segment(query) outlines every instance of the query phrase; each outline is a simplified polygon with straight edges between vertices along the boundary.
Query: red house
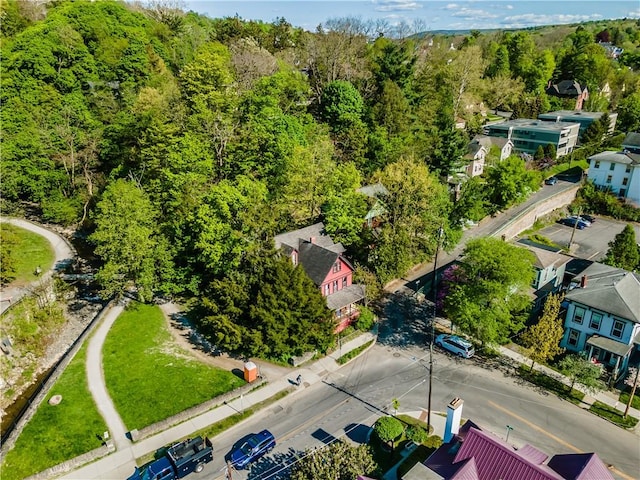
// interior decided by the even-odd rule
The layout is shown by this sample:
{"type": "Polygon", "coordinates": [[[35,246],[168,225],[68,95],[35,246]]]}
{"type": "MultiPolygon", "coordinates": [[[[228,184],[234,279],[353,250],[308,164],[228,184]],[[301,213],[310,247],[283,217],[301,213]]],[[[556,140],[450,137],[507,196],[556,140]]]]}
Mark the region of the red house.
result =
{"type": "Polygon", "coordinates": [[[353,266],[343,255],[345,250],[341,243],[334,243],[330,236],[325,233],[323,223],[318,223],[301,229],[275,236],[275,246],[286,254],[295,265],[300,265],[326,298],[327,306],[333,311],[338,322],[337,333],[343,330],[355,320],[360,313],[356,305],[365,299],[365,286],[352,283],[353,266]]]}

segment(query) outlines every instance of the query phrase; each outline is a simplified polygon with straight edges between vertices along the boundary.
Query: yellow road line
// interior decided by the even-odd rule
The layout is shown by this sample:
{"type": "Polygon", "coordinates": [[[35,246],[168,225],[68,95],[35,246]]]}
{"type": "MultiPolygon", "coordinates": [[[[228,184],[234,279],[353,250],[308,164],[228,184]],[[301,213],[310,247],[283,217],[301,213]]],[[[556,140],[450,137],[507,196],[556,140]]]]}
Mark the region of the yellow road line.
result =
{"type": "MultiPolygon", "coordinates": [[[[569,443],[561,439],[555,435],[545,430],[531,422],[518,415],[491,401],[487,402],[495,408],[517,419],[532,428],[549,437],[565,447],[570,449],[577,453],[583,453],[581,450],[569,443]]],[[[635,477],[629,476],[615,468],[612,464],[608,468],[608,469],[626,480],[636,480],[635,477]]]]}

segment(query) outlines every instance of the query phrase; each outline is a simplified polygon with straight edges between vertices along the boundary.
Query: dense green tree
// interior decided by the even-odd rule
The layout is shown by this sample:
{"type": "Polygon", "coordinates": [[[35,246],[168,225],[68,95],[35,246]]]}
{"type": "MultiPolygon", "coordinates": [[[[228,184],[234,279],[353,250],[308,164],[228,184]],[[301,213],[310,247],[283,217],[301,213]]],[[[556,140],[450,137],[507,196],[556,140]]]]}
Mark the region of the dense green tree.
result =
{"type": "Polygon", "coordinates": [[[454,319],[459,328],[484,343],[501,343],[507,341],[510,335],[519,331],[523,326],[530,303],[527,292],[534,276],[533,261],[533,254],[524,249],[509,244],[500,240],[488,237],[469,241],[465,248],[460,269],[461,282],[452,286],[445,300],[444,309],[448,317],[454,319]]]}
{"type": "Polygon", "coordinates": [[[543,160],[545,156],[544,147],[543,145],[539,145],[534,154],[534,160],[539,161],[543,160]]]}
{"type": "Polygon", "coordinates": [[[495,51],[492,61],[487,67],[485,72],[488,77],[494,79],[497,77],[510,77],[509,54],[506,45],[499,45],[495,43],[490,48],[495,51]]]}
{"type": "Polygon", "coordinates": [[[622,99],[618,105],[617,110],[618,114],[617,127],[620,131],[627,132],[640,131],[640,91],[629,95],[622,99]]]}
{"type": "Polygon", "coordinates": [[[602,371],[600,366],[592,363],[585,357],[577,354],[569,354],[560,361],[559,365],[561,372],[570,379],[569,391],[572,390],[576,383],[580,384],[588,390],[592,392],[596,392],[605,388],[604,384],[600,379],[602,371]]]}
{"type": "Polygon", "coordinates": [[[522,336],[522,340],[528,349],[528,356],[532,361],[530,370],[532,371],[535,363],[544,363],[560,354],[563,350],[559,345],[564,333],[562,318],[560,317],[561,299],[558,295],[552,294],[546,298],[542,314],[538,321],[524,332],[522,336]]]}
{"type": "Polygon", "coordinates": [[[334,133],[339,133],[350,127],[361,120],[364,106],[363,100],[358,90],[350,82],[339,80],[327,85],[322,95],[320,105],[320,110],[322,119],[327,122],[334,133]]]}
{"type": "Polygon", "coordinates": [[[631,224],[627,224],[623,230],[615,236],[614,240],[609,243],[609,249],[603,262],[609,265],[630,271],[634,271],[640,269],[640,248],[637,242],[634,228],[631,224]]]}
{"type": "Polygon", "coordinates": [[[15,279],[16,269],[16,260],[14,251],[18,241],[17,235],[10,229],[5,227],[6,223],[0,223],[0,285],[6,285],[15,279]]]}
{"type": "Polygon", "coordinates": [[[438,232],[441,227],[448,228],[447,218],[450,206],[447,190],[427,168],[409,157],[387,166],[376,179],[387,189],[388,194],[381,197],[385,209],[375,246],[370,253],[370,262],[381,280],[385,282],[396,276],[404,274],[410,267],[427,259],[435,252],[438,241],[438,232]]]}
{"type": "Polygon", "coordinates": [[[544,156],[545,158],[551,160],[549,161],[553,161],[556,159],[557,155],[557,151],[555,145],[551,143],[544,145],[544,156]]]}
{"type": "Polygon", "coordinates": [[[381,89],[386,81],[390,81],[396,84],[402,89],[406,88],[413,76],[415,64],[417,59],[413,52],[414,49],[413,42],[408,40],[399,41],[395,41],[383,36],[377,38],[372,47],[372,72],[379,88],[381,89]]]}
{"type": "Polygon", "coordinates": [[[389,443],[394,447],[395,446],[394,441],[403,434],[404,429],[403,424],[396,418],[392,416],[382,416],[374,423],[374,431],[375,433],[381,441],[389,443]]]}
{"type": "Polygon", "coordinates": [[[369,446],[363,445],[354,446],[346,442],[338,440],[320,449],[306,451],[299,461],[294,464],[291,480],[306,480],[311,478],[320,479],[345,480],[353,480],[364,474],[371,474],[375,471],[377,466],[369,446]]]}
{"type": "Polygon", "coordinates": [[[490,210],[488,199],[487,184],[485,179],[479,176],[471,178],[464,182],[461,188],[460,196],[454,204],[450,218],[452,225],[456,225],[462,227],[465,220],[469,220],[477,222],[485,218],[490,210]]]}
{"type": "Polygon", "coordinates": [[[108,186],[98,204],[94,220],[97,228],[90,238],[96,245],[95,252],[104,262],[96,275],[96,279],[101,286],[103,297],[120,296],[130,287],[134,287],[142,301],[148,301],[159,285],[157,266],[162,260],[159,256],[163,244],[158,234],[157,227],[158,214],[148,197],[140,188],[131,182],[123,180],[118,180],[108,186]]]}
{"type": "Polygon", "coordinates": [[[540,175],[536,172],[526,169],[524,161],[515,156],[511,156],[488,171],[487,176],[487,181],[489,189],[489,199],[494,208],[498,210],[508,207],[524,199],[530,193],[538,189],[540,182],[540,175]]]}
{"type": "Polygon", "coordinates": [[[229,275],[212,283],[202,302],[203,315],[200,325],[204,333],[222,348],[248,355],[285,361],[291,356],[314,350],[324,352],[332,343],[335,323],[323,297],[301,266],[294,266],[288,257],[276,255],[266,250],[247,253],[239,269],[231,271],[229,275]]]}

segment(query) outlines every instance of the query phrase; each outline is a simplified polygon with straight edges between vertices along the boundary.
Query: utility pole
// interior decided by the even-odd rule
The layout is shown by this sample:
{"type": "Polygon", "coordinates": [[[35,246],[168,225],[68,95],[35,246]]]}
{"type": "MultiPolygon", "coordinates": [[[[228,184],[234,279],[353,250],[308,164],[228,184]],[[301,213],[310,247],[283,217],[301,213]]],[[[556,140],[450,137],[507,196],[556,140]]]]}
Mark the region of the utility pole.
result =
{"type": "Polygon", "coordinates": [[[436,251],[434,261],[432,284],[433,308],[433,315],[431,320],[429,350],[429,373],[428,396],[427,428],[428,435],[430,434],[431,424],[432,388],[433,355],[434,331],[434,324],[436,320],[437,310],[437,261],[441,238],[443,234],[443,229],[441,225],[438,231],[438,235],[436,251]]]}
{"type": "Polygon", "coordinates": [[[576,214],[576,220],[573,227],[571,237],[568,245],[569,253],[571,252],[571,248],[576,230],[581,217],[582,209],[583,208],[579,208],[577,216],[576,214]]]}

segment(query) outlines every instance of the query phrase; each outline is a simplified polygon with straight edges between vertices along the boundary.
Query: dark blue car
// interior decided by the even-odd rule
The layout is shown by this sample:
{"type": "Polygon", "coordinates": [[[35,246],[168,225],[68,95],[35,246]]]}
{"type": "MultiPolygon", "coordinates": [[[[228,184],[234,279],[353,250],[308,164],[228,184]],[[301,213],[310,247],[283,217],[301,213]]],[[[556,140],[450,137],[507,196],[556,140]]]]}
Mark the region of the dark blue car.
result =
{"type": "Polygon", "coordinates": [[[275,438],[272,433],[267,430],[264,430],[258,433],[250,435],[247,439],[233,448],[230,455],[230,460],[233,467],[237,469],[241,469],[245,468],[251,463],[268,453],[275,447],[276,443],[275,438]]]}
{"type": "Polygon", "coordinates": [[[590,224],[581,219],[578,219],[578,218],[574,216],[570,216],[561,220],[560,223],[572,227],[576,226],[575,227],[580,230],[584,229],[586,227],[590,226],[590,224]]]}

